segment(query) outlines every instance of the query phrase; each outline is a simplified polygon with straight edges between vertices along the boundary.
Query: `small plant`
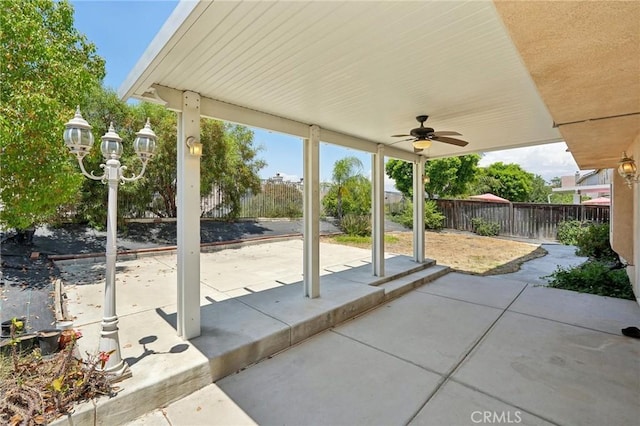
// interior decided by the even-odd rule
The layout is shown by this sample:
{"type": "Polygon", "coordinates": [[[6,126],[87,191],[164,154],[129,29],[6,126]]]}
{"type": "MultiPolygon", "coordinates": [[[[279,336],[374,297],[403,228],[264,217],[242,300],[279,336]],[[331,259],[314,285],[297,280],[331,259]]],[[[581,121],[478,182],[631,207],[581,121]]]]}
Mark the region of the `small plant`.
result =
{"type": "MultiPolygon", "coordinates": [[[[440,211],[434,201],[429,200],[425,202],[424,213],[425,229],[434,230],[440,230],[444,227],[445,217],[440,211]]],[[[402,213],[392,216],[391,219],[396,222],[410,229],[413,229],[413,203],[407,203],[402,213]]]]}
{"type": "MultiPolygon", "coordinates": [[[[115,391],[103,369],[111,354],[102,352],[94,356],[88,355],[85,361],[73,355],[79,333],[70,330],[67,334],[70,338],[63,350],[46,359],[42,357],[38,348],[30,353],[19,353],[13,344],[10,357],[1,356],[0,394],[4,397],[0,400],[0,424],[17,425],[36,425],[47,424],[59,416],[68,413],[76,402],[87,400],[103,395],[113,395],[115,391]]],[[[16,339],[15,332],[19,321],[12,325],[12,341],[16,339]]]]}
{"type": "Polygon", "coordinates": [[[578,247],[576,254],[580,256],[585,256],[594,259],[605,261],[611,261],[619,263],[619,259],[617,255],[610,246],[610,239],[609,224],[592,224],[577,236],[576,246],[578,247]]]}
{"type": "Polygon", "coordinates": [[[589,261],[577,267],[567,269],[560,267],[553,273],[545,278],[550,278],[550,282],[549,287],[557,288],[598,295],[633,300],[634,296],[629,279],[624,269],[613,269],[606,263],[595,261],[589,261]]]}
{"type": "Polygon", "coordinates": [[[471,219],[472,228],[474,233],[483,236],[495,236],[499,235],[500,229],[500,224],[495,222],[491,222],[479,217],[471,219]]]}
{"type": "Polygon", "coordinates": [[[436,202],[429,200],[425,202],[424,210],[425,212],[425,228],[431,230],[441,230],[443,227],[445,221],[445,217],[438,208],[436,202]]]}
{"type": "Polygon", "coordinates": [[[561,243],[565,245],[577,245],[578,238],[580,234],[584,232],[586,228],[586,223],[581,221],[575,220],[569,220],[560,222],[557,227],[557,240],[561,243]]]}
{"type": "Polygon", "coordinates": [[[369,215],[362,215],[348,214],[343,217],[340,223],[340,227],[342,231],[351,236],[367,236],[371,235],[371,221],[369,215]]]}

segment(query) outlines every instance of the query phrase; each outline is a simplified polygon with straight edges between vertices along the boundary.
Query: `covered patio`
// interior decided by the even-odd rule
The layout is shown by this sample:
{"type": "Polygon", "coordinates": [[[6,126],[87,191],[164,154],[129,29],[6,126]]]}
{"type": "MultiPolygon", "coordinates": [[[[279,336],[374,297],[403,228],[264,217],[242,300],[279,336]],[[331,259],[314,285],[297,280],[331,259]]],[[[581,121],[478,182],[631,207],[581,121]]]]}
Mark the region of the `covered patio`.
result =
{"type": "Polygon", "coordinates": [[[304,286],[300,297],[321,298],[318,231],[319,213],[319,141],[372,153],[372,225],[371,276],[385,277],[384,222],[384,157],[398,158],[414,163],[414,263],[424,263],[423,204],[424,195],[423,172],[426,159],[561,141],[561,137],[493,3],[489,2],[342,2],[201,2],[185,1],[180,3],[121,87],[119,96],[157,102],[178,113],[178,334],[188,339],[198,336],[202,328],[199,305],[200,254],[199,247],[199,158],[189,155],[188,138],[199,139],[201,117],[209,117],[301,137],[304,145],[304,248],[303,252],[304,286]],[[412,141],[390,137],[418,127],[415,116],[430,115],[426,125],[438,131],[453,131],[470,144],[463,147],[434,141],[430,147],[415,153],[412,141]]]}
{"type": "MultiPolygon", "coordinates": [[[[302,299],[302,265],[296,263],[303,245],[301,239],[293,238],[202,253],[201,310],[203,321],[203,335],[186,341],[175,334],[177,255],[169,253],[119,259],[119,272],[122,355],[133,372],[116,397],[85,403],[57,425],[129,424],[134,425],[242,425],[246,424],[343,425],[474,425],[488,415],[491,420],[531,425],[633,424],[640,414],[637,396],[640,391],[640,341],[620,335],[621,328],[640,323],[640,307],[633,301],[602,297],[544,287],[544,277],[560,266],[568,267],[583,262],[568,245],[543,245],[550,254],[525,263],[518,273],[487,277],[450,272],[443,266],[422,267],[407,257],[387,254],[388,281],[371,276],[369,250],[321,244],[321,299],[302,299]],[[416,272],[401,276],[409,268],[416,272]]],[[[81,351],[94,351],[99,337],[104,265],[99,259],[58,263],[65,282],[68,310],[85,336],[78,341],[81,351]]]]}

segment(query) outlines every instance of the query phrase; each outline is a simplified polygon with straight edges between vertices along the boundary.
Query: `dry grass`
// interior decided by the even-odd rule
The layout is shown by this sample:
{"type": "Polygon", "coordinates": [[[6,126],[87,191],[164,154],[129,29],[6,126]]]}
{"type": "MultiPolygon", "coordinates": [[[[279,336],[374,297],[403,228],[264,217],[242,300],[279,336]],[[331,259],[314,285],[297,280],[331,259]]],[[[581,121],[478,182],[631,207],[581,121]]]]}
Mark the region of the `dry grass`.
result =
{"type": "MultiPolygon", "coordinates": [[[[546,255],[546,251],[536,244],[531,244],[496,238],[478,236],[474,234],[443,231],[445,232],[426,232],[426,257],[436,260],[438,264],[446,265],[457,271],[471,274],[484,275],[491,275],[515,272],[523,262],[546,255]]],[[[385,252],[408,255],[413,254],[412,232],[394,232],[385,234],[385,252]]],[[[340,237],[322,237],[322,242],[348,245],[363,248],[371,247],[370,239],[359,242],[340,242],[340,237]]]]}

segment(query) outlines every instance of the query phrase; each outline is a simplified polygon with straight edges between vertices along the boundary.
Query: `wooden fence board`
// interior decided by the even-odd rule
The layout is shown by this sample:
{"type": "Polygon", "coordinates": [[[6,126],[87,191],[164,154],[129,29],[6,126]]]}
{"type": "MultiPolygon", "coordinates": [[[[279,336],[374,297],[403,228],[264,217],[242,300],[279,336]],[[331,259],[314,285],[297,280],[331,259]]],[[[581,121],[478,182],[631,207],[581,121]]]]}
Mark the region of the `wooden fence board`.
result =
{"type": "Polygon", "coordinates": [[[438,207],[445,216],[445,228],[469,231],[474,231],[470,220],[479,216],[487,221],[499,223],[502,235],[535,239],[556,240],[557,227],[560,222],[571,220],[586,220],[598,223],[609,223],[610,206],[567,205],[557,204],[520,203],[499,203],[465,200],[456,200],[440,199],[435,201],[438,207]]]}

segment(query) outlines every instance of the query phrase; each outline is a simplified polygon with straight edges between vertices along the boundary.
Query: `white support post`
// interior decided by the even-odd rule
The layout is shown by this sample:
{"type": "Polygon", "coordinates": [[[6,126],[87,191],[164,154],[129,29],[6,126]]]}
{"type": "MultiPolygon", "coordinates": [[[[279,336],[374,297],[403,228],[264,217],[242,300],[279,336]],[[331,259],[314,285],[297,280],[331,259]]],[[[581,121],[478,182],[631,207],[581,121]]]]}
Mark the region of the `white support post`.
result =
{"type": "Polygon", "coordinates": [[[413,163],[413,237],[413,243],[414,261],[418,263],[424,263],[425,257],[425,241],[424,206],[425,202],[424,179],[425,158],[420,156],[418,160],[413,163]]]}
{"type": "Polygon", "coordinates": [[[319,148],[320,128],[313,124],[309,129],[309,138],[304,140],[303,162],[304,166],[304,209],[303,216],[304,224],[303,277],[304,297],[315,298],[320,297],[320,282],[319,259],[320,255],[319,236],[320,205],[319,190],[319,148]]]}
{"type": "MultiPolygon", "coordinates": [[[[632,222],[633,238],[633,252],[632,259],[628,261],[627,271],[637,303],[640,304],[640,183],[633,184],[629,195],[631,198],[633,205],[633,218],[632,222]]],[[[635,158],[640,158],[640,140],[636,144],[634,155],[635,158]]]]}
{"type": "Polygon", "coordinates": [[[190,155],[186,142],[187,138],[191,136],[200,141],[200,94],[188,91],[183,93],[182,112],[178,114],[177,169],[177,299],[177,334],[185,339],[195,338],[201,334],[200,313],[200,157],[190,155]]]}
{"type": "Polygon", "coordinates": [[[372,257],[373,275],[379,277],[385,276],[384,251],[384,146],[379,143],[376,154],[372,154],[372,241],[373,245],[372,250],[372,257]]]}

